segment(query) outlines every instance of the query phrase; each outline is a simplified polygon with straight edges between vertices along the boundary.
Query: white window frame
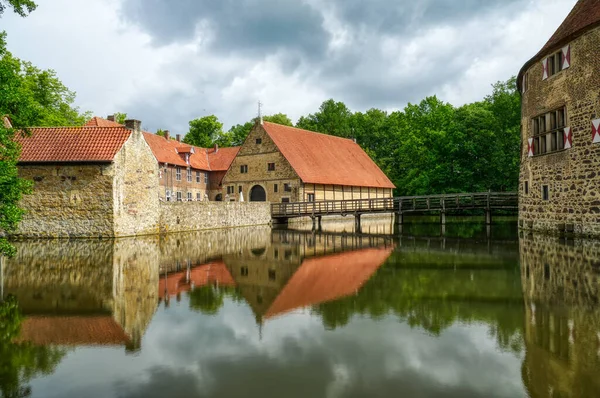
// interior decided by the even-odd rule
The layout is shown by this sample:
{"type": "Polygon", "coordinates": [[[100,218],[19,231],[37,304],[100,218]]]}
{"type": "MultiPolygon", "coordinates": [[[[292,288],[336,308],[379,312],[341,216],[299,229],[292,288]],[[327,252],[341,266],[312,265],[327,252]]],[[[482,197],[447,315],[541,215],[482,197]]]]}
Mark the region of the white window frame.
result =
{"type": "Polygon", "coordinates": [[[193,199],[192,192],[187,192],[187,199],[188,201],[192,201],[193,199]]]}
{"type": "Polygon", "coordinates": [[[192,182],[192,171],[189,167],[187,170],[187,182],[192,182]]]}
{"type": "Polygon", "coordinates": [[[201,183],[201,173],[200,171],[196,171],[196,183],[201,183]]]}
{"type": "Polygon", "coordinates": [[[204,176],[205,185],[208,185],[208,172],[206,172],[205,171],[204,176]]]}
{"type": "Polygon", "coordinates": [[[176,168],[176,179],[177,181],[181,181],[181,168],[182,167],[178,166],[176,168]]]}
{"type": "Polygon", "coordinates": [[[182,192],[180,191],[179,190],[176,194],[176,201],[181,202],[182,202],[182,192]]]}
{"type": "Polygon", "coordinates": [[[200,201],[202,200],[202,196],[200,192],[197,192],[196,195],[196,201],[200,201]]]}

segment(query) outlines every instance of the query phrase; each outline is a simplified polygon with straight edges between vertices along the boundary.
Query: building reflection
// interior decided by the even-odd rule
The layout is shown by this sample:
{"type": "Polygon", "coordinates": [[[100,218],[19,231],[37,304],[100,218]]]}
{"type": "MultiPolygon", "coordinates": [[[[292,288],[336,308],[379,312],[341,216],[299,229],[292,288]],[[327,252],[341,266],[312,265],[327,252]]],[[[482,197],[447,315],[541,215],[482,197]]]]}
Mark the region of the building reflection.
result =
{"type": "Polygon", "coordinates": [[[525,236],[520,239],[521,277],[525,299],[525,329],[524,336],[526,352],[522,368],[523,381],[531,397],[588,397],[597,396],[600,386],[600,312],[598,305],[600,289],[600,241],[576,240],[567,241],[543,236],[525,236]]]}
{"type": "Polygon", "coordinates": [[[4,294],[16,296],[21,310],[25,317],[21,325],[21,333],[19,340],[41,345],[62,345],[66,346],[99,345],[125,346],[129,350],[136,350],[140,348],[142,336],[154,313],[158,296],[158,243],[157,238],[90,241],[79,240],[27,241],[15,243],[18,256],[7,261],[4,271],[4,294]]]}

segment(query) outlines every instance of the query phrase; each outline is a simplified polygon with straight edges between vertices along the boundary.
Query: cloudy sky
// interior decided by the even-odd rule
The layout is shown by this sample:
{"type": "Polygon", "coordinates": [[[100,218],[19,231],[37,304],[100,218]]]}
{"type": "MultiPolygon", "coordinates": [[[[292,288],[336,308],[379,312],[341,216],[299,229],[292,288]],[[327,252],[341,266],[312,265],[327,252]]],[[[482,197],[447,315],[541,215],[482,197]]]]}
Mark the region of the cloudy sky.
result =
{"type": "Polygon", "coordinates": [[[257,101],[263,101],[266,114],[284,112],[294,119],[317,110],[322,101],[331,98],[344,102],[354,111],[363,111],[373,107],[392,111],[436,93],[442,100],[458,105],[480,99],[489,92],[492,82],[509,79],[543,45],[574,5],[577,0],[368,0],[36,0],[39,8],[25,20],[7,11],[0,21],[0,29],[7,30],[9,49],[18,57],[31,61],[38,67],[55,69],[64,83],[78,94],[77,105],[101,117],[119,110],[143,121],[143,126],[152,130],[159,128],[185,133],[188,120],[210,114],[218,115],[228,129],[232,124],[245,122],[257,114],[257,101]]]}

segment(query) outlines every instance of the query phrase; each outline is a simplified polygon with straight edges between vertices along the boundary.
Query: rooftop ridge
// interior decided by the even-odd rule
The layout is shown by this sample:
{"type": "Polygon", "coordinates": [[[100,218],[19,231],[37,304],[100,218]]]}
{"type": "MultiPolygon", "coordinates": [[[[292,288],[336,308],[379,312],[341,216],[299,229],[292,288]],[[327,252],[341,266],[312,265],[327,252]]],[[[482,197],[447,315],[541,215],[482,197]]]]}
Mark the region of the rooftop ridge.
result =
{"type": "Polygon", "coordinates": [[[263,121],[263,126],[268,124],[278,126],[284,127],[285,128],[297,130],[301,132],[320,135],[339,139],[348,140],[354,143],[355,143],[353,139],[351,138],[342,137],[325,133],[308,130],[292,126],[289,126],[281,124],[271,122],[263,121]]]}

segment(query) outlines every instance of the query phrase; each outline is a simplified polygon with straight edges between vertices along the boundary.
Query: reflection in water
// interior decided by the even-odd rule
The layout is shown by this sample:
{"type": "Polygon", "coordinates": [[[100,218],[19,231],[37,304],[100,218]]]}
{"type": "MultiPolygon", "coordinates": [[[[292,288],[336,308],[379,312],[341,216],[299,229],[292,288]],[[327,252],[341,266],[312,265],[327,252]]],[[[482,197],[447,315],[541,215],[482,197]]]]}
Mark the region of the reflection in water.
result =
{"type": "Polygon", "coordinates": [[[13,299],[3,301],[0,334],[0,386],[3,396],[79,397],[304,396],[327,397],[394,396],[400,391],[407,396],[492,397],[599,397],[600,317],[597,310],[600,243],[577,241],[566,245],[549,238],[517,238],[511,225],[490,230],[466,224],[448,228],[443,235],[432,226],[405,225],[402,236],[390,234],[393,224],[385,221],[379,226],[374,222],[360,234],[349,233],[344,223],[330,224],[317,234],[296,225],[297,230],[238,229],[111,241],[61,241],[17,242],[18,255],[3,266],[3,293],[18,298],[19,311],[13,299]]]}
{"type": "Polygon", "coordinates": [[[529,236],[520,239],[520,248],[523,289],[525,293],[525,335],[526,353],[522,369],[523,381],[531,397],[594,397],[600,395],[600,311],[598,304],[600,290],[600,241],[581,240],[562,242],[554,238],[538,236],[529,236]]]}

